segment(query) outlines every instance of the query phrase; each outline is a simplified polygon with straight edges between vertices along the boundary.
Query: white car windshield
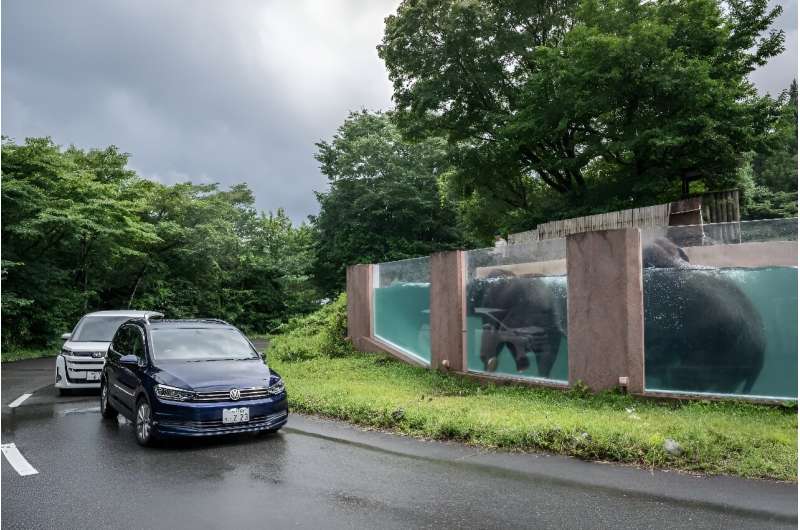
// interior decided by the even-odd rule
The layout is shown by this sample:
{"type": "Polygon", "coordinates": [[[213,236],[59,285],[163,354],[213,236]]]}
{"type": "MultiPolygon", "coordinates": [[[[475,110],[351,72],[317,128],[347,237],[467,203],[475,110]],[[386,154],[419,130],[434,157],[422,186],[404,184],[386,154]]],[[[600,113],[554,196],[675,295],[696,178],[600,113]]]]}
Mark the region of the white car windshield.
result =
{"type": "Polygon", "coordinates": [[[81,320],[70,338],[71,341],[78,342],[110,342],[120,325],[131,318],[130,316],[86,316],[81,320]]]}
{"type": "Polygon", "coordinates": [[[231,328],[162,328],[151,330],[154,358],[160,360],[184,360],[186,361],[259,359],[258,355],[252,348],[250,344],[240,332],[231,328]]]}

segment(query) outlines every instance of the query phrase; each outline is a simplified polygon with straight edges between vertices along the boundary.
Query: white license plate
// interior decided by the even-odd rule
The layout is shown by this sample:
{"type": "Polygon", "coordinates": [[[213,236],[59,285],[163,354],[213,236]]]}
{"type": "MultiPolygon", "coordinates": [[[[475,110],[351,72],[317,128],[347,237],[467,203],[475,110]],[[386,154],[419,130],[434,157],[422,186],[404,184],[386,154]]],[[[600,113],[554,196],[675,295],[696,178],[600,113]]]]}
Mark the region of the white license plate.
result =
{"type": "Polygon", "coordinates": [[[223,414],[222,418],[224,424],[249,422],[249,408],[245,407],[241,407],[241,408],[223,409],[223,414]]]}
{"type": "Polygon", "coordinates": [[[89,381],[95,381],[100,380],[100,375],[102,375],[98,372],[87,372],[86,375],[86,380],[89,381]]]}

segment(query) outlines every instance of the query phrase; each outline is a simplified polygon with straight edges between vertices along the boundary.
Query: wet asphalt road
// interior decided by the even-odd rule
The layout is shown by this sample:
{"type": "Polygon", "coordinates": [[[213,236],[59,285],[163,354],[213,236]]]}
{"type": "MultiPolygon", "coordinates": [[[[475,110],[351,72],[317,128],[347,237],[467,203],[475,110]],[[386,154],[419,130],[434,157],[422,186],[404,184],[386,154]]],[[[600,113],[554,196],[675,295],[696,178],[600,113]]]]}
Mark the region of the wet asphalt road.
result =
{"type": "Polygon", "coordinates": [[[455,444],[425,442],[379,433],[361,431],[343,424],[293,415],[288,426],[276,436],[252,436],[174,443],[149,450],[137,446],[130,423],[101,421],[96,394],[58,398],[51,384],[53,358],[2,365],[2,443],[14,442],[39,473],[20,477],[4,458],[2,465],[2,526],[8,528],[422,528],[796,528],[797,486],[720,477],[702,478],[589,463],[553,456],[485,452],[455,444]],[[7,406],[14,398],[38,388],[34,395],[15,410],[7,406]]]}

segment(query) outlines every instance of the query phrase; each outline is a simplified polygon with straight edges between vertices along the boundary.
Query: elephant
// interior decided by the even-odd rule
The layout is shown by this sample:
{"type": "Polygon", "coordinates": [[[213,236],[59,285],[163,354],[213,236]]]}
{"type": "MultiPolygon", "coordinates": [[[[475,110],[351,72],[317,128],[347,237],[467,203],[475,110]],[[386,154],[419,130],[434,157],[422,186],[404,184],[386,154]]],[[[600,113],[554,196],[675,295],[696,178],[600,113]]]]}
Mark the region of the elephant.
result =
{"type": "Polygon", "coordinates": [[[497,369],[498,357],[505,345],[514,357],[517,370],[521,373],[530,367],[529,352],[535,355],[539,377],[549,377],[565,332],[562,320],[565,315],[565,297],[556,296],[553,287],[542,278],[524,275],[519,277],[508,271],[495,270],[487,278],[473,282],[470,305],[474,313],[480,315],[483,321],[483,331],[481,337],[480,357],[486,371],[493,372],[497,369]]]}
{"type": "Polygon", "coordinates": [[[658,238],[643,248],[646,370],[646,379],[660,378],[665,389],[701,392],[720,393],[749,393],[763,368],[766,339],[763,322],[757,309],[736,283],[713,268],[692,266],[684,250],[666,238],[658,238]]]}

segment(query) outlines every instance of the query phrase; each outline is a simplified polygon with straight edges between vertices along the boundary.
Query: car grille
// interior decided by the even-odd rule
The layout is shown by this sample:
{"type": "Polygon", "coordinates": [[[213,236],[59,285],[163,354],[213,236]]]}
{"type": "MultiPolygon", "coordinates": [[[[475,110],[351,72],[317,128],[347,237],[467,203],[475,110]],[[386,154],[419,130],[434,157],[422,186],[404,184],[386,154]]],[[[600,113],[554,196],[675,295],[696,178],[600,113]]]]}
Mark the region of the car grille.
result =
{"type": "Polygon", "coordinates": [[[158,425],[165,427],[175,427],[201,429],[237,428],[248,427],[255,427],[269,425],[274,423],[282,419],[288,415],[288,411],[283,411],[267,415],[253,416],[249,422],[235,423],[225,423],[221,420],[182,421],[164,420],[158,422],[158,425]]]}
{"type": "MultiPolygon", "coordinates": [[[[214,392],[196,392],[192,401],[199,402],[227,402],[231,400],[229,391],[216,391],[214,392]]],[[[240,397],[239,401],[258,399],[262,399],[271,395],[267,387],[256,388],[240,389],[240,397]]]]}
{"type": "Polygon", "coordinates": [[[100,358],[105,357],[106,353],[107,352],[101,351],[93,352],[89,351],[85,352],[78,352],[74,351],[70,354],[73,356],[84,357],[89,357],[100,358]]]}

